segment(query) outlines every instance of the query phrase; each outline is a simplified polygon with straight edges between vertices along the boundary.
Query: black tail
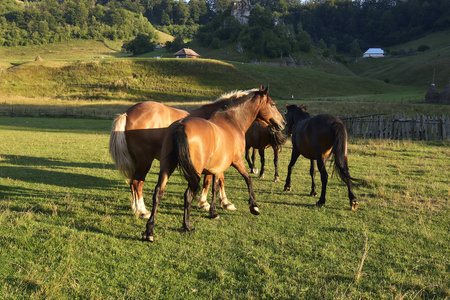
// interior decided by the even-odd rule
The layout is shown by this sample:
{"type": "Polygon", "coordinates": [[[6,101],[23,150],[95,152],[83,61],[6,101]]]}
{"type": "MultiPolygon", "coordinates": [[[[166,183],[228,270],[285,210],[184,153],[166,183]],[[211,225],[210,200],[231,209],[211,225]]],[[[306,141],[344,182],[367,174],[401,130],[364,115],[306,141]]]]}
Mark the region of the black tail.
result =
{"type": "Polygon", "coordinates": [[[339,176],[343,182],[349,185],[354,181],[358,180],[350,176],[348,164],[347,153],[347,132],[345,126],[342,122],[336,122],[332,125],[335,132],[335,138],[333,147],[332,151],[334,155],[334,161],[335,169],[339,175],[339,176]]]}
{"type": "Polygon", "coordinates": [[[175,156],[191,190],[195,192],[199,191],[201,176],[197,172],[193,166],[190,155],[189,146],[187,140],[187,136],[184,130],[184,125],[181,123],[174,125],[173,136],[173,147],[175,156]]]}

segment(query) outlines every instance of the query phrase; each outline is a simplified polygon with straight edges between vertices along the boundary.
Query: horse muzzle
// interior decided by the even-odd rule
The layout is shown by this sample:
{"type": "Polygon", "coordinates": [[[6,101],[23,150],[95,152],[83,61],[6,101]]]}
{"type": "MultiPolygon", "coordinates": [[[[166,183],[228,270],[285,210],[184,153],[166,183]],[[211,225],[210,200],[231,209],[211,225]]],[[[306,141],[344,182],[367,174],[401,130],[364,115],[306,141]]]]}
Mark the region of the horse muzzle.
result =
{"type": "Polygon", "coordinates": [[[270,120],[271,126],[271,128],[276,131],[282,131],[285,127],[286,123],[283,119],[282,123],[279,123],[277,122],[273,119],[270,120]]]}

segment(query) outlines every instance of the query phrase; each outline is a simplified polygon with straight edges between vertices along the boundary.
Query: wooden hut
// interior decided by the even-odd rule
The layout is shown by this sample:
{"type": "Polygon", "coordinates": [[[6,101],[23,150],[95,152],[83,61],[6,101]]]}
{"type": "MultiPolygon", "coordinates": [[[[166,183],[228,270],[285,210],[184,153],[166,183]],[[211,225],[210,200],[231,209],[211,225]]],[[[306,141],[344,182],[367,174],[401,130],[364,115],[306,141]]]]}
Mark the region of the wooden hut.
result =
{"type": "Polygon", "coordinates": [[[439,101],[439,96],[440,96],[439,92],[434,83],[430,85],[430,87],[425,96],[425,102],[430,103],[438,103],[439,101]]]}
{"type": "Polygon", "coordinates": [[[186,48],[183,48],[174,54],[175,57],[178,58],[198,58],[201,56],[194,51],[194,50],[186,48]]]}

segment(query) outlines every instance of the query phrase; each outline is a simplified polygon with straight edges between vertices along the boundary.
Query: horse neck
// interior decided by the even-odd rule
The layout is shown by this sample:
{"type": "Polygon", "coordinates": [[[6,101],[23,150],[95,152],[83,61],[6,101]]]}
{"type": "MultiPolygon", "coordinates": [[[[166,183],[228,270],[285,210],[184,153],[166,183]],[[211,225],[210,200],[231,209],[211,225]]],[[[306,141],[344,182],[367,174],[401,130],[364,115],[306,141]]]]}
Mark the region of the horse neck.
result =
{"type": "Polygon", "coordinates": [[[298,111],[294,116],[294,124],[307,120],[311,119],[312,117],[309,113],[302,111],[298,111]]]}
{"type": "Polygon", "coordinates": [[[261,107],[261,101],[255,96],[245,101],[240,104],[225,111],[219,112],[217,115],[230,121],[232,125],[240,129],[244,134],[255,120],[261,107]]]}
{"type": "Polygon", "coordinates": [[[208,119],[222,106],[222,103],[217,101],[211,103],[209,103],[202,106],[198,108],[191,111],[190,114],[191,116],[195,117],[199,117],[203,118],[208,119]]]}

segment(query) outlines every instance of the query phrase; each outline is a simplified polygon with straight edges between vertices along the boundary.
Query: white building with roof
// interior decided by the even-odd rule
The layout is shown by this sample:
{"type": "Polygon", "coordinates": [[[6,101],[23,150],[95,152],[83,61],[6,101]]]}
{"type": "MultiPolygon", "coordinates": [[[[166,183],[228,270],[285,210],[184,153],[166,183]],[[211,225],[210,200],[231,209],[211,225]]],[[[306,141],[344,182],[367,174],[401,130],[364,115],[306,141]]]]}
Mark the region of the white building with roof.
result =
{"type": "Polygon", "coordinates": [[[370,48],[363,54],[363,58],[369,58],[367,57],[378,58],[385,57],[385,51],[383,49],[379,48],[370,48]]]}

